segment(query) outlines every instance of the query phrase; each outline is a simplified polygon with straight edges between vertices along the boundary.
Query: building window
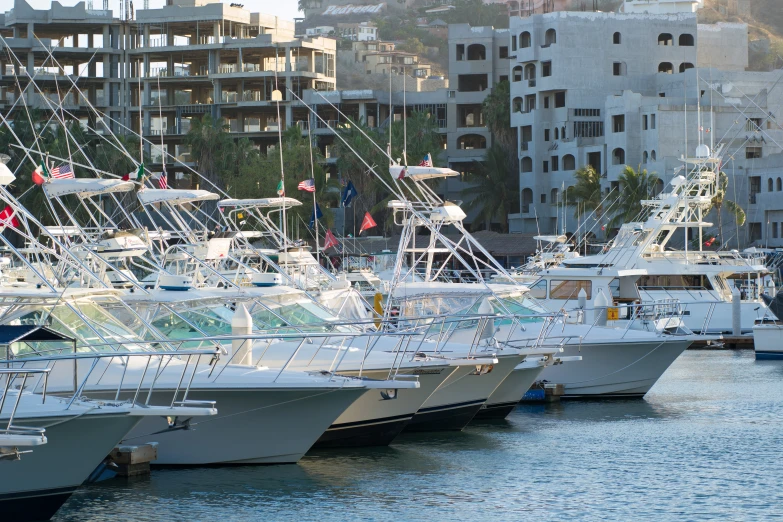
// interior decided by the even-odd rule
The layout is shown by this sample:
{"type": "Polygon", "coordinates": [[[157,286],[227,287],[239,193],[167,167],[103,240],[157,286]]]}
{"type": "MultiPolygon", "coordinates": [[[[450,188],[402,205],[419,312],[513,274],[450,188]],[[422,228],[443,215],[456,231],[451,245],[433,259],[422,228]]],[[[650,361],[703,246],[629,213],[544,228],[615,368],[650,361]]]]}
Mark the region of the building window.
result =
{"type": "Polygon", "coordinates": [[[530,206],[533,201],[533,193],[530,188],[526,188],[522,190],[522,204],[521,209],[522,213],[526,214],[530,212],[530,206]]]}
{"type": "Polygon", "coordinates": [[[680,35],[678,40],[679,46],[693,46],[695,45],[694,40],[694,38],[692,34],[685,33],[680,35]]]}
{"type": "Polygon", "coordinates": [[[659,64],[658,69],[658,73],[672,74],[673,72],[673,67],[672,63],[668,62],[663,62],[659,64]]]}
{"type": "Polygon", "coordinates": [[[566,104],[566,92],[564,91],[558,91],[560,92],[556,92],[554,96],[555,100],[555,108],[564,108],[566,104]]]}
{"type": "Polygon", "coordinates": [[[517,97],[513,99],[512,106],[512,111],[515,112],[522,112],[523,103],[523,99],[521,97],[517,97]]]}
{"type": "Polygon", "coordinates": [[[507,75],[500,75],[499,78],[499,82],[508,82],[509,80],[509,76],[507,75]]]}
{"type": "Polygon", "coordinates": [[[551,168],[553,172],[555,172],[559,170],[559,157],[557,156],[552,156],[551,159],[551,168]]]}
{"type": "Polygon", "coordinates": [[[542,204],[546,204],[546,194],[541,194],[540,197],[540,201],[542,204]]]}
{"type": "Polygon", "coordinates": [[[621,44],[621,33],[617,32],[616,31],[613,35],[613,44],[621,44]]]}
{"type": "Polygon", "coordinates": [[[547,77],[551,76],[552,72],[552,65],[551,61],[546,61],[548,62],[542,62],[542,77],[547,77]]]}
{"type": "Polygon", "coordinates": [[[522,66],[515,66],[512,71],[512,81],[514,82],[518,82],[522,80],[522,66]]]}
{"type": "Polygon", "coordinates": [[[658,45],[669,46],[673,45],[673,38],[671,34],[667,33],[660,33],[658,39],[658,45]]]}
{"type": "Polygon", "coordinates": [[[643,115],[642,121],[643,125],[643,130],[648,130],[648,115],[643,115]]]}
{"type": "Polygon", "coordinates": [[[543,105],[545,109],[548,109],[549,107],[549,96],[544,96],[543,99],[543,105]]]}
{"type": "Polygon", "coordinates": [[[463,44],[457,44],[456,47],[456,61],[460,61],[464,60],[465,50],[465,45],[463,44]]]}
{"type": "Polygon", "coordinates": [[[748,146],[750,147],[746,147],[746,159],[758,159],[762,157],[762,148],[760,147],[752,147],[748,146]]]}
{"type": "Polygon", "coordinates": [[[773,190],[773,188],[774,182],[772,178],[769,178],[768,181],[768,192],[772,192],[773,190]]]}
{"type": "Polygon", "coordinates": [[[512,51],[516,51],[517,49],[517,39],[516,35],[513,35],[511,38],[511,47],[512,51]]]}
{"type": "Polygon", "coordinates": [[[679,68],[679,72],[682,73],[689,69],[694,68],[693,64],[688,62],[684,62],[680,64],[679,68]]]}
{"type": "Polygon", "coordinates": [[[653,162],[657,161],[656,157],[656,153],[655,150],[652,150],[650,154],[650,158],[652,162],[653,162]]]}
{"type": "Polygon", "coordinates": [[[624,115],[613,115],[612,118],[613,133],[621,133],[625,132],[625,120],[624,115]]]}
{"type": "Polygon", "coordinates": [[[551,29],[551,28],[546,31],[545,36],[545,42],[544,46],[547,47],[551,45],[556,43],[557,40],[556,35],[555,29],[551,29]]]}
{"type": "Polygon", "coordinates": [[[612,165],[621,165],[625,164],[625,151],[621,148],[615,148],[612,153],[612,165]]]}
{"type": "Polygon", "coordinates": [[[564,156],[563,157],[563,170],[567,171],[574,170],[575,170],[575,159],[573,155],[569,154],[568,154],[564,156]]]}
{"type": "Polygon", "coordinates": [[[644,164],[648,163],[649,156],[647,151],[644,151],[643,154],[643,159],[642,163],[644,164]]]}
{"type": "Polygon", "coordinates": [[[531,45],[531,36],[529,32],[524,32],[519,35],[519,48],[529,48],[531,45]]]}
{"type": "Polygon", "coordinates": [[[470,44],[467,49],[467,60],[471,61],[486,60],[486,50],[484,45],[480,44],[470,44]]]}
{"type": "Polygon", "coordinates": [[[783,185],[782,181],[780,177],[778,177],[776,181],[776,190],[779,191],[783,190],[783,185]]]}
{"type": "Polygon", "coordinates": [[[559,203],[559,192],[557,188],[553,188],[551,191],[550,196],[550,202],[554,204],[559,203]]]}
{"type": "Polygon", "coordinates": [[[508,58],[509,54],[508,49],[509,51],[508,46],[501,46],[499,47],[498,56],[500,59],[504,59],[508,58]]]}
{"type": "Polygon", "coordinates": [[[760,131],[762,123],[762,118],[748,118],[746,122],[746,131],[751,132],[756,132],[760,131]]]}
{"type": "Polygon", "coordinates": [[[557,127],[555,127],[554,132],[554,139],[557,140],[559,139],[559,128],[557,127]]]}
{"type": "Polygon", "coordinates": [[[532,172],[532,159],[529,157],[523,157],[521,163],[521,169],[523,173],[528,173],[532,172]]]}
{"type": "Polygon", "coordinates": [[[616,76],[625,76],[626,74],[626,67],[625,63],[621,62],[614,62],[613,65],[613,75],[616,76]]]}
{"type": "Polygon", "coordinates": [[[777,222],[773,222],[772,225],[772,238],[778,238],[778,224],[777,222]]]}
{"type": "Polygon", "coordinates": [[[544,129],[544,141],[548,142],[549,140],[550,142],[550,129],[544,129]]]}
{"type": "Polygon", "coordinates": [[[654,114],[650,115],[651,119],[651,129],[655,129],[656,127],[656,116],[657,115],[654,114]]]}
{"type": "Polygon", "coordinates": [[[544,173],[548,173],[549,171],[549,162],[545,160],[544,162],[543,160],[543,165],[542,170],[544,173]]]}

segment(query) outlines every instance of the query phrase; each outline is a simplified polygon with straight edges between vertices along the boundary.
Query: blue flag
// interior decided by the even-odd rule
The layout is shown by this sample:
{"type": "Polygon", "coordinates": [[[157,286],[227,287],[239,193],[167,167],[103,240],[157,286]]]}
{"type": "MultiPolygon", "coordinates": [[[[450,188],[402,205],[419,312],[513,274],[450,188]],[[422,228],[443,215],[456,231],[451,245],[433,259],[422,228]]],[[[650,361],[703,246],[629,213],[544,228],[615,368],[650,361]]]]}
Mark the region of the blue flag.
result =
{"type": "Polygon", "coordinates": [[[354,197],[358,196],[358,192],[351,181],[348,182],[344,191],[343,190],[342,202],[342,206],[345,207],[349,206],[351,202],[354,197]]]}
{"type": "Polygon", "coordinates": [[[323,214],[318,204],[316,203],[310,222],[309,226],[312,230],[315,224],[315,220],[323,217],[323,214]]]}

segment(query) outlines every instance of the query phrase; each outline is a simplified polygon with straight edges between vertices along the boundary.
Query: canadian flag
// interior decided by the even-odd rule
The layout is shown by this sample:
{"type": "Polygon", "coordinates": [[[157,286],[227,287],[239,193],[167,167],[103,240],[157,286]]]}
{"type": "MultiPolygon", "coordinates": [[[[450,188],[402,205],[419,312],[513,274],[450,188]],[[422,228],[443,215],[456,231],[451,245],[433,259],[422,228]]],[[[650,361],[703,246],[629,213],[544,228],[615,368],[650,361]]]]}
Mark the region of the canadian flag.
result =
{"type": "Polygon", "coordinates": [[[331,247],[335,247],[338,246],[338,242],[336,238],[331,231],[332,230],[327,230],[325,237],[325,240],[323,249],[325,250],[331,247]]]}
{"type": "Polygon", "coordinates": [[[360,233],[361,233],[366,230],[377,226],[376,222],[373,219],[369,212],[366,212],[361,225],[360,229],[360,233]]]}

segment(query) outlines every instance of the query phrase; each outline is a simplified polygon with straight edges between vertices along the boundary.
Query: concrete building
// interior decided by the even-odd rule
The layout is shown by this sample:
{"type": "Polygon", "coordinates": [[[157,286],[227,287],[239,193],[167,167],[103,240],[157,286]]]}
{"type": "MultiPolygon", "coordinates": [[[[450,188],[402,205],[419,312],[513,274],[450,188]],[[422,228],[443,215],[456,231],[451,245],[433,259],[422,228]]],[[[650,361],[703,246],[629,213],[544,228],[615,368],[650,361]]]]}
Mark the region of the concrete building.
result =
{"type": "MultiPolygon", "coordinates": [[[[186,162],[191,158],[182,143],[192,120],[206,114],[225,119],[231,132],[250,139],[262,149],[277,142],[278,125],[286,127],[306,118],[307,109],[293,99],[289,89],[301,96],[306,89],[334,90],[336,86],[336,41],[327,37],[294,38],[294,23],[272,16],[251,12],[239,7],[199,0],[173,0],[160,9],[137,10],[135,20],[123,21],[112,18],[111,12],[87,10],[82,3],[67,9],[54,1],[50,10],[34,10],[23,0],[15,0],[14,9],[5,14],[0,25],[10,50],[23,61],[22,65],[9,63],[4,52],[0,66],[0,104],[11,105],[19,92],[13,72],[40,71],[35,80],[52,96],[57,96],[56,81],[62,94],[70,85],[69,75],[80,75],[78,84],[98,110],[105,112],[116,132],[122,132],[123,125],[136,130],[142,128],[144,136],[156,143],[163,133],[164,149],[186,162]],[[283,121],[277,121],[276,105],[270,98],[276,88],[283,94],[283,121]],[[57,63],[53,62],[45,48],[51,46],[57,63]]],[[[86,119],[95,118],[86,102],[72,91],[66,95],[66,108],[86,119]]],[[[47,107],[37,94],[29,94],[30,106],[47,107]]],[[[149,148],[154,161],[161,161],[160,145],[149,148]]],[[[22,85],[26,84],[25,75],[19,75],[22,85]]]]}
{"type": "MultiPolygon", "coordinates": [[[[511,230],[521,232],[575,230],[574,219],[562,224],[563,189],[573,185],[574,170],[590,164],[603,176],[604,191],[618,186],[618,177],[626,165],[645,168],[668,182],[679,165],[677,159],[686,152],[686,118],[688,123],[688,154],[693,154],[697,141],[697,103],[701,102],[702,127],[708,127],[709,102],[700,91],[710,92],[707,78],[722,78],[725,87],[744,85],[748,93],[762,93],[766,81],[773,85],[774,79],[743,71],[747,65],[747,28],[741,24],[697,25],[694,14],[644,15],[562,12],[511,20],[511,52],[516,55],[511,68],[512,125],[518,129],[520,168],[520,213],[510,216],[511,230]],[[697,89],[697,74],[703,84],[697,89]]],[[[733,157],[746,156],[741,142],[727,141],[737,122],[756,117],[768,104],[766,93],[757,108],[748,109],[732,96],[730,104],[717,94],[711,97],[715,111],[713,137],[721,136],[728,150],[739,149],[733,157]]],[[[750,187],[740,182],[736,195],[738,201],[749,200],[750,187]]],[[[749,157],[756,154],[752,144],[749,157]]]]}
{"type": "Polygon", "coordinates": [[[353,43],[352,48],[355,63],[363,68],[364,74],[371,75],[384,75],[382,76],[407,74],[415,78],[426,78],[431,75],[432,65],[425,63],[421,63],[418,54],[398,50],[393,42],[373,41],[360,40],[353,43]]]}
{"type": "Polygon", "coordinates": [[[370,22],[346,22],[337,24],[337,32],[342,38],[354,41],[378,41],[378,28],[370,22]]]}

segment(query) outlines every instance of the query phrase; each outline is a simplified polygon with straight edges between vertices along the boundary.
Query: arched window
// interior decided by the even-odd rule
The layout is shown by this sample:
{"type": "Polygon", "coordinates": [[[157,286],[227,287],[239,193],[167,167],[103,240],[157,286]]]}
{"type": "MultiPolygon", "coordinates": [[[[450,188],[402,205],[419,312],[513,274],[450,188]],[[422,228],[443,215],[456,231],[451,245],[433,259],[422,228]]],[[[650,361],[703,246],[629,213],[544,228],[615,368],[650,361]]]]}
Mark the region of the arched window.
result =
{"type": "Polygon", "coordinates": [[[474,134],[467,134],[459,137],[457,141],[458,149],[464,150],[481,149],[486,149],[486,138],[480,135],[474,134]]]}
{"type": "Polygon", "coordinates": [[[559,128],[555,127],[554,130],[554,138],[555,140],[559,140],[559,128]]]}
{"type": "Polygon", "coordinates": [[[536,69],[535,64],[530,63],[525,65],[524,70],[524,79],[527,80],[535,80],[536,76],[536,69]]]}
{"type": "Polygon", "coordinates": [[[512,81],[514,82],[518,82],[522,80],[522,70],[523,72],[522,66],[515,66],[512,71],[512,81]]]}
{"type": "Polygon", "coordinates": [[[550,196],[550,202],[551,204],[555,204],[559,203],[558,196],[559,196],[559,192],[557,188],[553,188],[551,191],[550,196]]]}
{"type": "Polygon", "coordinates": [[[621,33],[619,32],[615,32],[613,35],[613,44],[621,44],[621,33]]]}
{"type": "Polygon", "coordinates": [[[624,149],[620,148],[615,148],[612,153],[612,165],[621,165],[625,164],[625,153],[624,149]]]}
{"type": "Polygon", "coordinates": [[[519,36],[519,47],[522,48],[527,48],[531,46],[531,36],[529,32],[525,31],[526,32],[522,32],[519,36]]]}
{"type": "Polygon", "coordinates": [[[521,208],[522,213],[526,214],[530,212],[530,206],[533,202],[533,193],[530,188],[526,188],[522,190],[522,210],[521,208]]]}
{"type": "Polygon", "coordinates": [[[773,191],[773,187],[774,181],[773,183],[773,178],[769,178],[768,181],[768,192],[772,192],[773,191]]]}
{"type": "Polygon", "coordinates": [[[642,163],[644,164],[648,163],[649,156],[647,151],[644,151],[643,154],[643,159],[642,163]]]}
{"type": "Polygon", "coordinates": [[[521,97],[517,97],[513,99],[512,106],[512,112],[522,112],[523,104],[523,100],[521,97]]]}
{"type": "Polygon", "coordinates": [[[693,64],[688,62],[684,62],[680,64],[679,68],[679,72],[682,73],[689,69],[694,68],[693,64]]]}
{"type": "Polygon", "coordinates": [[[526,156],[522,158],[521,163],[521,167],[522,173],[528,173],[532,172],[533,169],[532,164],[532,160],[531,158],[526,156]]]}
{"type": "Polygon", "coordinates": [[[486,53],[485,46],[481,44],[472,44],[467,47],[467,60],[486,60],[486,53]]]}
{"type": "Polygon", "coordinates": [[[650,154],[650,158],[652,162],[653,162],[657,161],[656,157],[656,153],[655,150],[652,150],[650,154]]]}
{"type": "Polygon", "coordinates": [[[551,45],[556,43],[557,40],[556,35],[555,29],[551,29],[551,28],[546,31],[545,36],[545,46],[547,47],[551,45]]]}
{"type": "Polygon", "coordinates": [[[566,139],[566,128],[564,125],[561,129],[561,139],[564,140],[566,139]]]}
{"type": "Polygon", "coordinates": [[[572,154],[568,154],[562,157],[563,170],[569,171],[570,170],[575,170],[575,158],[572,154]]]}
{"type": "Polygon", "coordinates": [[[663,73],[672,74],[673,72],[673,67],[672,63],[668,62],[663,62],[659,64],[658,71],[659,73],[663,73]]]}
{"type": "Polygon", "coordinates": [[[660,33],[658,39],[658,45],[670,46],[673,45],[673,38],[671,34],[669,33],[660,33]]]}
{"type": "Polygon", "coordinates": [[[654,187],[652,196],[655,196],[663,192],[664,186],[663,180],[659,179],[655,182],[655,187],[654,187]]]}
{"type": "Polygon", "coordinates": [[[776,181],[776,190],[779,191],[783,190],[783,185],[782,181],[780,177],[778,177],[776,181]]]}
{"type": "Polygon", "coordinates": [[[692,34],[685,33],[680,35],[678,40],[679,46],[694,46],[694,38],[692,34]]]}

